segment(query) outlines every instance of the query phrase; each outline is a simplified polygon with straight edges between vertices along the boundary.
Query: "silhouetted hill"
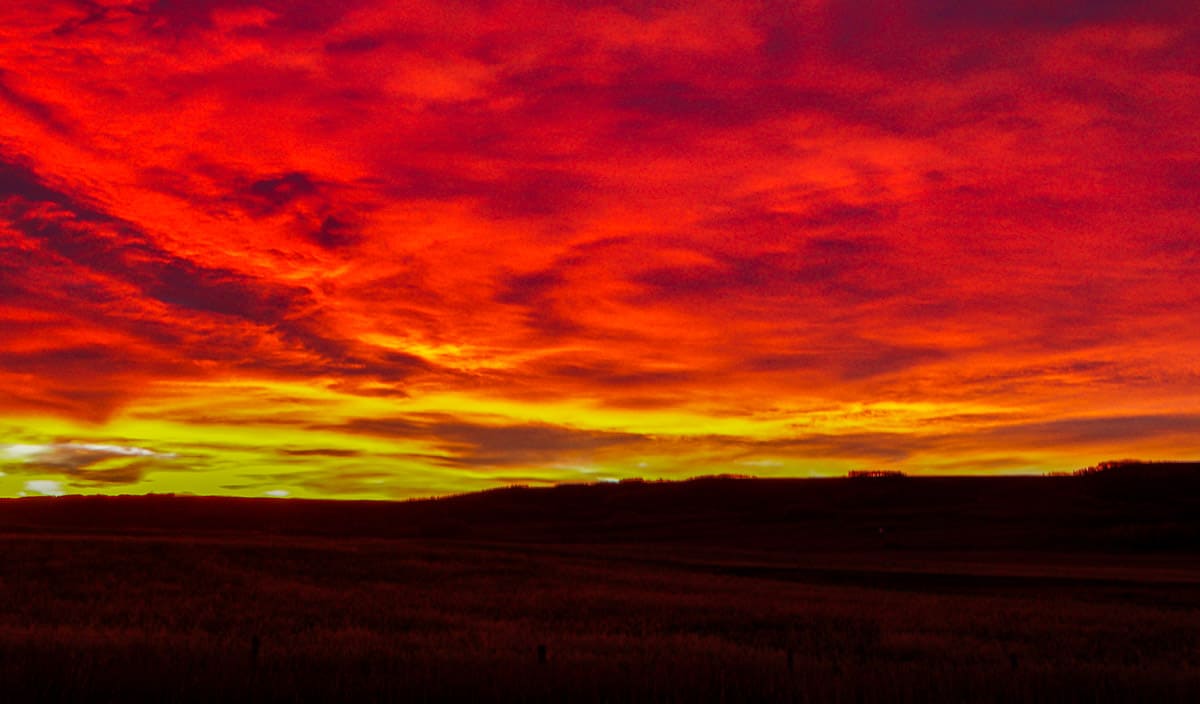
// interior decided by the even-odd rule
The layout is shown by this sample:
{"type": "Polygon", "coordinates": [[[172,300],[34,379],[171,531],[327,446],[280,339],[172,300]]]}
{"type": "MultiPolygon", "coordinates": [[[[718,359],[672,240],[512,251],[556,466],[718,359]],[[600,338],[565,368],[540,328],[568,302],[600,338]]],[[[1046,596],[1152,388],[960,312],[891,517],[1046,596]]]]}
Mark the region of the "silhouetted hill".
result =
{"type": "Polygon", "coordinates": [[[1081,469],[1074,473],[1074,476],[1087,477],[1102,477],[1110,479],[1131,480],[1175,481],[1185,482],[1200,475],[1200,462],[1146,462],[1135,460],[1118,460],[1105,462],[1094,466],[1081,469]]]}
{"type": "Polygon", "coordinates": [[[552,543],[678,543],[807,551],[874,549],[971,549],[1193,551],[1200,547],[1200,463],[1131,464],[1076,476],[1030,477],[893,477],[841,479],[773,479],[711,478],[677,482],[633,482],[541,488],[507,488],[439,499],[402,502],[295,500],[177,496],[67,497],[0,500],[0,530],[10,532],[157,533],[194,535],[229,532],[344,537],[425,538],[552,543]]]}

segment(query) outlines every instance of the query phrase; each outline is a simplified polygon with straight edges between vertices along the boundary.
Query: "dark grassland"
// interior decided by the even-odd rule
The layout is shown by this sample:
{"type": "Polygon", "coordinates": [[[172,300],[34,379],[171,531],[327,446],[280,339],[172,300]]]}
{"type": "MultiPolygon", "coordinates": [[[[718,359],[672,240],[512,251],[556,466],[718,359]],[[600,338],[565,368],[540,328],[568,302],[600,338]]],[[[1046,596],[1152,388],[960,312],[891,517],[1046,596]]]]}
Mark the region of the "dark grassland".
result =
{"type": "Polygon", "coordinates": [[[0,696],[5,701],[576,701],[1091,702],[1200,700],[1200,481],[1194,471],[1171,474],[1014,479],[704,480],[681,483],[505,490],[438,501],[397,504],[232,500],[168,497],[26,499],[0,502],[0,696]]]}

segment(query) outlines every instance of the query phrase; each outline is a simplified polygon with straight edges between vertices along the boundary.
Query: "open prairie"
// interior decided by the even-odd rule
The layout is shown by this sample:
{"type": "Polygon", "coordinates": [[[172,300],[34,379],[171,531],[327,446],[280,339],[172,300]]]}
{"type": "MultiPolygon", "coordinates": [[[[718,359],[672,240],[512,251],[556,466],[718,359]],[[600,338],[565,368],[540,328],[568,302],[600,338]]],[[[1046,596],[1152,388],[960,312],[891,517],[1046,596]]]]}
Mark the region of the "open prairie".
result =
{"type": "Polygon", "coordinates": [[[1150,703],[1200,699],[1200,0],[0,0],[0,704],[365,702],[1150,703]]]}
{"type": "Polygon", "coordinates": [[[747,480],[509,490],[429,502],[354,504],[149,497],[18,500],[0,505],[0,675],[9,701],[880,701],[1194,701],[1200,690],[1200,562],[1190,540],[1186,492],[1117,492],[1097,478],[767,482],[747,480]],[[1036,520],[1041,500],[1016,501],[1026,492],[1065,500],[1053,531],[1036,520]],[[1091,526],[1095,542],[1081,544],[1077,526],[1091,526]],[[830,512],[801,514],[808,502],[824,503],[830,512]],[[1157,523],[1137,522],[1150,501],[1157,523]]]}

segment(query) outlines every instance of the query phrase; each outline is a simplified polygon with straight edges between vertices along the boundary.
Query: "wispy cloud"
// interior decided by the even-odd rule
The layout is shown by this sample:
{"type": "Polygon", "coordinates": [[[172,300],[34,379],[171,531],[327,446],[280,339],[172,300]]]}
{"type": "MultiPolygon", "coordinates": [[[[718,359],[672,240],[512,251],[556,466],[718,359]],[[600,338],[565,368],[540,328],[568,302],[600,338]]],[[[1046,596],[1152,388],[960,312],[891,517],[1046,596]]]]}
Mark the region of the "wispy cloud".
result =
{"type": "Polygon", "coordinates": [[[1057,445],[1156,458],[1192,452],[1187,417],[1200,390],[1193,350],[1200,348],[1196,190],[1200,89],[1194,69],[1200,19],[1190,2],[982,2],[631,3],[462,3],[449,22],[442,3],[203,1],[106,5],[51,0],[0,7],[0,415],[18,428],[6,441],[44,447],[25,458],[3,456],[15,473],[39,467],[66,482],[119,482],[140,491],[166,466],[206,468],[179,487],[234,491],[236,466],[315,472],[311,493],[369,490],[368,479],[335,480],[377,470],[404,487],[460,488],[481,475],[546,478],[578,458],[673,476],[728,460],[790,472],[813,457],[953,468],[1003,457],[1063,469],[1057,445]],[[98,438],[96,445],[205,446],[207,455],[186,462],[52,441],[64,437],[98,438]],[[797,433],[778,417],[818,415],[812,408],[837,408],[838,424],[797,433]],[[246,389],[290,382],[322,393],[269,397],[246,389]],[[890,405],[908,409],[903,422],[855,412],[890,405]],[[930,417],[968,417],[943,438],[930,417]],[[986,419],[991,412],[1024,419],[1018,428],[986,419]]]}
{"type": "Polygon", "coordinates": [[[47,496],[60,496],[66,493],[61,482],[50,480],[30,480],[23,483],[24,490],[23,494],[27,494],[47,496]]]}
{"type": "Polygon", "coordinates": [[[58,473],[76,481],[106,484],[133,484],[140,481],[148,469],[178,458],[175,453],[154,451],[140,447],[95,443],[62,442],[49,444],[16,444],[0,445],[0,456],[8,466],[25,473],[58,473]]]}

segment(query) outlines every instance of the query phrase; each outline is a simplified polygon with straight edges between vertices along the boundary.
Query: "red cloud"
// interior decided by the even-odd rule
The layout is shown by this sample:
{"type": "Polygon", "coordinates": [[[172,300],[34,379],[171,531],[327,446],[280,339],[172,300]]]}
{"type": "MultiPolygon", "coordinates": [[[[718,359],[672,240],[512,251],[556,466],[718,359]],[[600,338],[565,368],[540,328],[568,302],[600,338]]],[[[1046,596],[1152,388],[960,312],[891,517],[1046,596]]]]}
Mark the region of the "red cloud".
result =
{"type": "Polygon", "coordinates": [[[1190,351],[1199,344],[1195,208],[1198,29],[1195,13],[1179,2],[783,3],[465,3],[450,11],[440,3],[148,2],[82,5],[65,1],[5,6],[0,17],[0,276],[4,410],[103,420],[158,380],[246,377],[305,380],[362,394],[454,392],[495,399],[580,398],[601,407],[663,407],[717,413],[808,403],[990,403],[1037,415],[1038,429],[1059,429],[1064,384],[1120,417],[1169,418],[1198,386],[1190,351]]]}

